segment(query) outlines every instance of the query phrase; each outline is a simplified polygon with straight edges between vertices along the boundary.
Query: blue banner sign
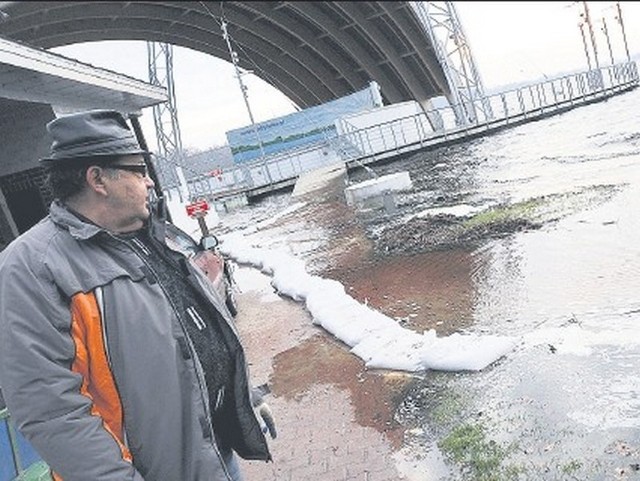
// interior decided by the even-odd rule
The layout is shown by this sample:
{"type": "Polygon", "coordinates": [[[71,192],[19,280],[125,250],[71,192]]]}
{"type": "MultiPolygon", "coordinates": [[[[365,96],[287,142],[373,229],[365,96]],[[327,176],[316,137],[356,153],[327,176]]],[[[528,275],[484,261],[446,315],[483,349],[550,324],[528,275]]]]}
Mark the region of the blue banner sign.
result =
{"type": "Polygon", "coordinates": [[[343,116],[383,106],[378,85],[372,81],[369,86],[365,89],[341,98],[297,112],[245,127],[226,132],[226,136],[236,164],[247,162],[264,156],[268,156],[295,148],[319,142],[336,136],[335,120],[343,116]]]}

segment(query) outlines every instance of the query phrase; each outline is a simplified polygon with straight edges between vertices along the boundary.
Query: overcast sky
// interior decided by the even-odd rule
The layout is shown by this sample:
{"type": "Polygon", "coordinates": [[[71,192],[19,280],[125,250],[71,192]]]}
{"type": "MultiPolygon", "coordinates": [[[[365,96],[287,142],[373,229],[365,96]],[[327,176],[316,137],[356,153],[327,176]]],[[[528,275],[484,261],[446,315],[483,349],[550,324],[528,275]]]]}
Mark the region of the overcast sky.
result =
{"type": "MultiPolygon", "coordinates": [[[[533,82],[545,76],[552,78],[564,72],[587,68],[587,60],[579,25],[584,2],[454,2],[483,82],[487,89],[519,82],[533,82]]],[[[174,47],[174,77],[177,107],[183,144],[185,148],[201,150],[226,143],[225,131],[248,125],[250,121],[232,64],[225,59],[219,59],[180,47],[174,47]]],[[[70,46],[53,49],[57,53],[144,80],[148,80],[147,51],[146,42],[116,42],[112,41],[70,46]]],[[[611,64],[610,44],[615,62],[626,60],[626,53],[620,26],[616,20],[617,11],[615,2],[587,2],[594,27],[600,66],[611,64]],[[603,17],[609,33],[609,43],[603,32],[603,17]]],[[[297,107],[288,98],[252,74],[242,77],[248,88],[250,107],[257,122],[294,112],[297,107]]],[[[640,2],[624,1],[621,5],[629,51],[632,57],[640,54],[640,2]]],[[[146,109],[141,120],[148,142],[153,149],[156,144],[151,109],[146,109]]]]}

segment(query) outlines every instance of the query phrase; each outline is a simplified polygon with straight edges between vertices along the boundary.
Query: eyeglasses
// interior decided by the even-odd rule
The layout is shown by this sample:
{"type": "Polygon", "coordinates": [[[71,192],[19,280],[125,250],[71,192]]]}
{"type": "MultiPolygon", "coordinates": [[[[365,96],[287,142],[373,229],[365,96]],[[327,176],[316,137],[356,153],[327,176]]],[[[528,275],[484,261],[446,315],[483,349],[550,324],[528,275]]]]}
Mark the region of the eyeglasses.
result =
{"type": "Polygon", "coordinates": [[[145,177],[148,175],[148,169],[146,164],[110,164],[104,167],[105,168],[119,170],[123,170],[138,173],[145,177]]]}

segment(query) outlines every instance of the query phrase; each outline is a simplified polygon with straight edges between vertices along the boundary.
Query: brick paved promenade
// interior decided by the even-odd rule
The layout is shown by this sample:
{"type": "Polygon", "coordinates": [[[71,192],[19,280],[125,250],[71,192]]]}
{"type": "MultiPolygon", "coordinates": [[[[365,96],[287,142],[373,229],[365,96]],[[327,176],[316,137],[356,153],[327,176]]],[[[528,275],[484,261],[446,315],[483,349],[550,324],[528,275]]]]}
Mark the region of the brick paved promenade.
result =
{"type": "MultiPolygon", "coordinates": [[[[416,472],[416,467],[400,454],[404,434],[402,428],[393,419],[395,410],[412,378],[408,374],[366,370],[361,360],[349,352],[348,347],[314,325],[303,303],[277,296],[270,284],[271,278],[250,267],[238,267],[236,271],[236,280],[242,292],[238,296],[239,312],[236,322],[246,348],[254,385],[268,383],[271,392],[266,399],[276,418],[278,437],[270,443],[274,463],[241,461],[246,481],[341,481],[350,480],[373,481],[432,481],[416,472]],[[410,473],[409,478],[399,472],[399,466],[410,473]]],[[[340,219],[348,226],[351,222],[345,220],[354,214],[344,204],[345,166],[333,166],[302,176],[295,187],[292,202],[306,202],[307,208],[293,213],[293,227],[274,227],[279,232],[275,236],[296,251],[304,250],[305,236],[299,237],[301,231],[312,237],[313,224],[340,219]],[[295,223],[310,221],[302,227],[295,223]]],[[[321,235],[325,242],[322,255],[342,265],[359,264],[358,255],[362,232],[358,231],[321,235]],[[326,251],[337,241],[340,246],[337,250],[326,251]]]]}
{"type": "MultiPolygon", "coordinates": [[[[404,479],[397,471],[392,456],[400,434],[393,426],[390,398],[393,394],[390,390],[404,382],[402,377],[396,380],[382,374],[372,374],[364,371],[362,362],[336,341],[313,325],[303,304],[271,295],[268,299],[264,296],[270,288],[265,275],[263,291],[246,291],[239,296],[240,313],[237,322],[247,350],[253,381],[258,384],[268,382],[272,392],[266,397],[277,421],[278,437],[271,444],[274,463],[243,461],[243,470],[247,481],[336,481],[351,480],[374,481],[392,481],[404,479]]],[[[249,267],[237,271],[240,284],[249,267]]]]}

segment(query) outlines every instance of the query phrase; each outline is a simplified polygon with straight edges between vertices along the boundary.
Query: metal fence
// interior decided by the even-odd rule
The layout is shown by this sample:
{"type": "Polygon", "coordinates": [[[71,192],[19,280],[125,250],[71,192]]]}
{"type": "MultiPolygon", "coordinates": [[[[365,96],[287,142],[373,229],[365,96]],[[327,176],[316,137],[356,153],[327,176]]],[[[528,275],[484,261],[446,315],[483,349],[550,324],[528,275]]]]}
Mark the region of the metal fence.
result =
{"type": "Polygon", "coordinates": [[[472,136],[482,135],[500,129],[562,112],[581,105],[604,99],[638,86],[639,80],[636,62],[627,62],[602,68],[556,78],[503,92],[479,99],[462,109],[457,106],[444,107],[359,128],[342,120],[342,134],[302,148],[262,158],[251,163],[240,165],[215,177],[202,177],[188,181],[189,193],[192,198],[204,197],[219,198],[263,187],[268,190],[270,186],[276,187],[284,181],[295,179],[302,173],[341,161],[347,163],[369,163],[472,136]],[[466,112],[466,119],[460,116],[461,111],[466,112]]]}

